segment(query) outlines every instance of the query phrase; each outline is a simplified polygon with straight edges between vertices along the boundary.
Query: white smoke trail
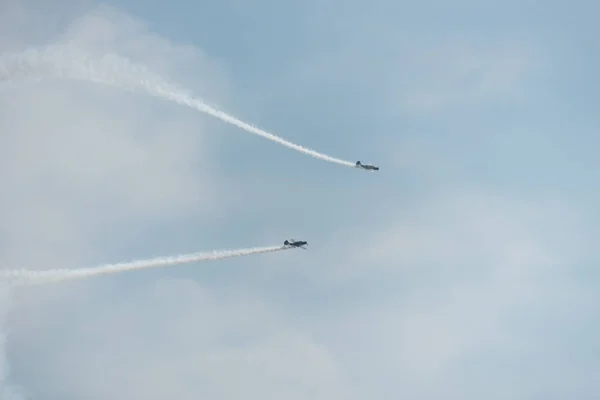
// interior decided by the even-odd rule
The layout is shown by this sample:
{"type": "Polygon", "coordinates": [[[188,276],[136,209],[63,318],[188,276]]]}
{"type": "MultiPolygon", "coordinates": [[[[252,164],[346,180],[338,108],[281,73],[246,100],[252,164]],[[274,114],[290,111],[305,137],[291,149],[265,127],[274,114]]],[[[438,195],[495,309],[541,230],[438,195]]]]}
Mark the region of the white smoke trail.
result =
{"type": "Polygon", "coordinates": [[[51,283],[74,279],[78,279],[142,269],[165,267],[196,262],[214,260],[273,252],[290,249],[290,247],[282,246],[273,246],[271,247],[261,247],[233,250],[214,251],[209,253],[196,253],[179,255],[175,256],[163,257],[104,265],[92,268],[72,269],[58,269],[42,271],[26,270],[5,270],[0,274],[0,278],[15,286],[25,286],[51,283]]]}
{"type": "Polygon", "coordinates": [[[127,59],[114,54],[107,54],[96,60],[74,47],[53,45],[41,50],[31,49],[19,54],[3,55],[0,62],[0,81],[6,81],[13,82],[20,79],[35,80],[50,78],[59,78],[75,80],[84,80],[113,86],[122,89],[134,91],[142,89],[148,94],[178,103],[195,109],[254,134],[261,136],[270,140],[318,159],[354,168],[356,164],[352,162],[329,156],[293,143],[240,120],[192,96],[185,91],[167,82],[159,76],[141,66],[133,64],[127,59]]]}

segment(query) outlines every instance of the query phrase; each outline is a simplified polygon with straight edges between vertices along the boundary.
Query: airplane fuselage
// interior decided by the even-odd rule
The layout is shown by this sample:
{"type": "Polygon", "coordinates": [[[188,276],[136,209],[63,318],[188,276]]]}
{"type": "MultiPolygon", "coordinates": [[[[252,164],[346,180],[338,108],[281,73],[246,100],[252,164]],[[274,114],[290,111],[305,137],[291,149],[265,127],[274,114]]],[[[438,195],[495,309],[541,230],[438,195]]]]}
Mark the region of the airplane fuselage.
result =
{"type": "Polygon", "coordinates": [[[284,243],[285,246],[299,247],[307,245],[307,242],[305,241],[291,241],[285,240],[284,243]]]}
{"type": "Polygon", "coordinates": [[[356,163],[356,167],[362,168],[366,170],[373,170],[378,171],[379,169],[379,167],[372,165],[365,165],[360,163],[362,162],[358,161],[356,163]]]}

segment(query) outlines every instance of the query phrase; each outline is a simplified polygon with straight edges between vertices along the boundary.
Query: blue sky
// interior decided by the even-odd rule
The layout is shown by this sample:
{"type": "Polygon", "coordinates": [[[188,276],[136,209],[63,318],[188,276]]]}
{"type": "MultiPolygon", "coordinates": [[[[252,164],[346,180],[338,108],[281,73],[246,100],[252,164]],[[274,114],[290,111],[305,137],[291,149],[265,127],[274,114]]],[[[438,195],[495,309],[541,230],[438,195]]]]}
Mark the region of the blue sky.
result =
{"type": "Polygon", "coordinates": [[[598,269],[598,116],[598,52],[595,2],[550,2],[432,1],[416,4],[386,1],[224,2],[108,2],[61,0],[49,8],[43,1],[9,1],[0,6],[0,51],[11,52],[66,41],[95,54],[114,52],[142,64],[240,118],[294,142],[340,158],[379,164],[379,173],[364,173],[308,157],[179,105],[102,86],[65,81],[6,86],[1,92],[0,178],[6,193],[0,201],[0,267],[61,268],[206,250],[279,244],[289,237],[308,240],[309,249],[103,277],[97,279],[2,293],[2,393],[6,399],[114,399],[215,398],[357,399],[436,398],[591,399],[600,396],[598,269]]]}

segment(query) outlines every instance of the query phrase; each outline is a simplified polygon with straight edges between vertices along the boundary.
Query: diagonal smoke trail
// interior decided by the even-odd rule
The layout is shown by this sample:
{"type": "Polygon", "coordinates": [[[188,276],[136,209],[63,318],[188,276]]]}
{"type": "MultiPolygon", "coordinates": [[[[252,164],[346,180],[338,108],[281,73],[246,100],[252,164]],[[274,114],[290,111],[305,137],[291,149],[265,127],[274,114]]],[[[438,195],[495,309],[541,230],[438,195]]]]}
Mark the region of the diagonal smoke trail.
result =
{"type": "Polygon", "coordinates": [[[0,272],[0,280],[4,280],[16,286],[26,286],[51,283],[74,279],[79,279],[142,269],[166,267],[189,263],[204,261],[215,260],[280,251],[290,249],[290,247],[282,246],[271,246],[232,250],[215,251],[208,253],[195,253],[133,261],[113,264],[109,264],[91,268],[73,269],[59,269],[42,271],[22,270],[7,270],[0,272]]]}
{"type": "Polygon", "coordinates": [[[20,79],[33,80],[38,80],[50,78],[59,78],[75,80],[84,80],[113,86],[118,88],[132,91],[143,90],[148,94],[183,105],[190,107],[247,131],[265,138],[318,159],[354,168],[355,163],[326,155],[291,142],[238,119],[194,97],[183,90],[167,82],[163,78],[141,66],[133,64],[127,59],[114,54],[107,54],[98,59],[94,59],[88,54],[69,46],[53,45],[40,50],[31,49],[19,54],[13,54],[5,55],[0,58],[0,81],[6,81],[13,82],[20,79]]]}

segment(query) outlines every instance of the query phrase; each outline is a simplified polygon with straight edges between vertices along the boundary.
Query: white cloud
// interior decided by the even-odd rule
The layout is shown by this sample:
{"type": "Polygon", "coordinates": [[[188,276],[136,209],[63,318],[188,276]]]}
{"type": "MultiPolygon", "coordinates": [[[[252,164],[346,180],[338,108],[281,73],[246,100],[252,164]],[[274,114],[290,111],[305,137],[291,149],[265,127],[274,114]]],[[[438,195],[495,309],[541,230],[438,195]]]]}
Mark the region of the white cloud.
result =
{"type": "MultiPolygon", "coordinates": [[[[50,311],[54,320],[43,319],[36,324],[44,333],[45,353],[44,357],[26,351],[32,358],[26,368],[36,383],[45,382],[43,395],[59,395],[66,400],[82,398],[117,400],[135,398],[160,399],[168,398],[191,399],[206,397],[217,399],[249,398],[332,399],[348,398],[347,383],[332,357],[308,336],[285,324],[275,312],[252,294],[230,294],[224,299],[217,291],[204,288],[190,281],[168,280],[134,290],[112,302],[89,304],[90,296],[78,296],[79,304],[68,298],[54,302],[50,307],[38,304],[16,310],[31,315],[43,314],[51,308],[58,307],[63,311],[50,311]]],[[[17,342],[20,348],[30,348],[38,335],[31,334],[17,342]]],[[[15,317],[15,324],[24,323],[18,319],[28,317],[15,317]]],[[[68,284],[62,290],[76,286],[68,284]]]]}
{"type": "MultiPolygon", "coordinates": [[[[5,93],[2,116],[7,132],[2,138],[2,181],[7,194],[2,201],[3,235],[10,243],[11,253],[23,253],[26,248],[39,248],[59,245],[68,253],[86,244],[81,235],[100,233],[103,229],[121,227],[129,221],[151,218],[158,220],[201,212],[209,213],[218,207],[218,186],[210,176],[194,169],[199,159],[210,160],[210,151],[203,143],[201,132],[192,118],[164,110],[160,119],[153,117],[152,104],[141,97],[128,96],[103,88],[51,83],[13,89],[5,93]]],[[[46,258],[37,254],[38,262],[46,258]]],[[[19,256],[4,261],[17,261],[19,256]]]]}
{"type": "Polygon", "coordinates": [[[4,285],[0,285],[0,395],[2,399],[11,400],[22,400],[22,389],[10,382],[6,379],[11,372],[9,362],[7,356],[8,344],[8,333],[6,328],[7,324],[7,317],[12,305],[11,293],[9,288],[4,285]]]}
{"type": "MultiPolygon", "coordinates": [[[[350,240],[361,242],[349,255],[349,260],[370,264],[368,270],[376,269],[421,273],[425,267],[428,272],[443,273],[445,277],[458,274],[473,274],[482,265],[498,273],[526,273],[539,266],[565,262],[577,252],[576,239],[572,236],[573,229],[578,229],[582,216],[565,205],[555,202],[550,199],[515,197],[502,192],[480,189],[461,189],[438,186],[414,203],[407,203],[383,212],[379,224],[369,229],[370,234],[365,236],[363,231],[341,233],[332,239],[332,245],[350,240]]],[[[341,266],[339,272],[342,276],[369,273],[360,269],[348,272],[341,266]]]]}
{"type": "MultiPolygon", "coordinates": [[[[4,265],[47,268],[53,265],[78,264],[95,257],[91,249],[96,241],[132,223],[153,219],[157,224],[175,218],[194,218],[213,214],[222,208],[225,189],[209,169],[197,167],[219,163],[212,159],[203,120],[192,112],[145,96],[137,96],[102,86],[75,82],[47,82],[39,84],[10,85],[0,95],[4,132],[0,140],[0,175],[6,195],[0,201],[0,214],[4,222],[0,234],[4,265]]],[[[193,87],[202,87],[209,98],[227,98],[227,76],[201,51],[188,46],[175,46],[147,31],[144,24],[125,14],[107,7],[100,7],[69,23],[64,33],[51,31],[45,39],[47,43],[67,41],[94,53],[114,52],[137,61],[152,69],[176,75],[181,64],[196,71],[195,77],[183,79],[193,87]]],[[[18,4],[19,15],[35,17],[38,13],[18,4]]],[[[19,32],[13,32],[17,43],[19,32]]]]}
{"type": "Polygon", "coordinates": [[[195,93],[211,102],[226,102],[230,84],[226,76],[227,66],[217,59],[210,57],[199,48],[190,44],[180,43],[175,43],[150,31],[146,23],[111,7],[100,6],[71,23],[66,31],[59,36],[60,43],[73,45],[80,49],[100,55],[113,52],[124,55],[135,63],[149,67],[155,72],[168,80],[172,77],[195,93]]]}
{"type": "Polygon", "coordinates": [[[372,291],[357,289],[353,311],[330,318],[327,328],[331,338],[341,338],[335,345],[338,351],[360,345],[364,347],[349,363],[353,376],[361,376],[380,397],[389,396],[391,380],[394,374],[394,395],[415,398],[476,398],[496,393],[497,398],[530,398],[534,393],[573,392],[581,384],[588,392],[594,387],[589,363],[574,352],[572,337],[595,317],[598,309],[593,287],[579,281],[574,273],[581,262],[595,257],[581,241],[588,233],[582,213],[550,199],[516,197],[479,189],[451,191],[444,188],[410,208],[387,212],[381,226],[351,234],[345,233],[332,239],[335,255],[342,251],[335,243],[343,243],[347,258],[321,270],[320,281],[327,276],[329,289],[356,287],[355,282],[368,281],[372,291]],[[561,368],[555,371],[545,366],[546,361],[537,354],[544,352],[581,377],[578,383],[572,376],[555,376],[561,368]],[[351,326],[354,334],[342,336],[351,326]],[[537,371],[535,375],[521,378],[530,371],[537,371]]]}

